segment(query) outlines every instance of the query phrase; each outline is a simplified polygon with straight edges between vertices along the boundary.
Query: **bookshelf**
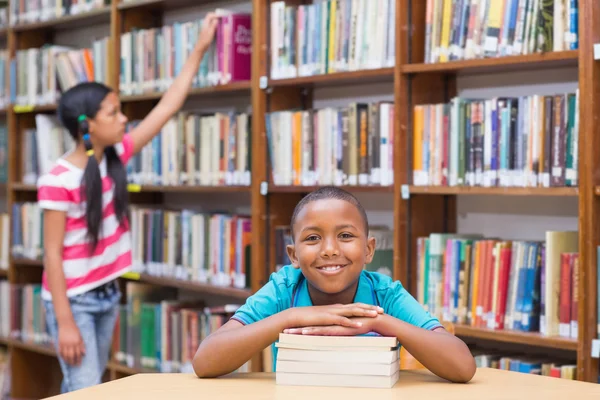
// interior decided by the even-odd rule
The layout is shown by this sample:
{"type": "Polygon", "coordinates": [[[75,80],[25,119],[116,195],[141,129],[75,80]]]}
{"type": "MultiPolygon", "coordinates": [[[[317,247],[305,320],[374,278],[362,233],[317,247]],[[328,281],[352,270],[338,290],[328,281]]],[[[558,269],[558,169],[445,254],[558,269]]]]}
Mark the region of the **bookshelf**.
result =
{"type": "MultiPolygon", "coordinates": [[[[132,203],[160,205],[169,197],[187,196],[200,203],[216,195],[247,198],[252,228],[249,288],[222,287],[155,276],[143,273],[122,279],[123,284],[132,280],[240,302],[263,285],[277,262],[277,229],[288,224],[292,211],[300,198],[320,185],[278,185],[274,183],[265,115],[294,109],[309,110],[314,107],[316,94],[321,89],[376,84],[388,85],[393,94],[394,116],[390,139],[393,143],[393,180],[390,185],[341,185],[352,193],[391,200],[393,235],[393,275],[416,296],[418,292],[418,239],[433,234],[458,232],[458,204],[460,198],[478,196],[523,200],[564,198],[576,201],[578,206],[579,279],[578,336],[574,339],[513,330],[499,330],[456,324],[456,334],[471,342],[505,346],[534,355],[536,347],[546,351],[556,350],[576,360],[578,379],[595,382],[598,378],[598,359],[591,357],[592,342],[597,336],[597,247],[600,243],[600,184],[595,172],[600,167],[599,128],[594,122],[594,113],[600,101],[599,67],[593,56],[593,46],[600,38],[600,28],[591,22],[600,17],[594,0],[579,0],[579,49],[441,62],[425,62],[426,18],[427,1],[394,0],[393,63],[366,69],[272,79],[271,34],[272,0],[251,0],[252,44],[251,78],[245,81],[191,89],[189,98],[225,102],[243,99],[252,106],[251,181],[249,186],[137,185],[130,187],[132,203]],[[413,179],[414,105],[448,102],[457,94],[459,75],[531,71],[565,67],[577,69],[580,102],[579,117],[578,184],[572,187],[504,187],[416,185],[413,179]]],[[[54,32],[81,28],[93,24],[107,24],[108,47],[107,80],[114,89],[120,88],[121,35],[135,30],[163,26],[165,13],[181,8],[201,7],[208,9],[221,6],[218,1],[162,0],[116,1],[100,9],[41,22],[19,24],[6,29],[7,47],[12,57],[20,50],[52,43],[54,32]]],[[[54,351],[48,347],[0,337],[0,344],[12,350],[12,397],[37,398],[58,393],[60,374],[54,351]]],[[[9,181],[7,187],[8,204],[36,200],[36,186],[21,181],[22,131],[35,126],[35,114],[53,114],[57,108],[51,104],[34,106],[17,105],[6,108],[9,131],[10,154],[9,181]]],[[[123,108],[130,120],[143,117],[160,98],[160,90],[120,95],[123,108]]],[[[14,284],[39,282],[43,265],[40,261],[14,258],[5,277],[14,284]]],[[[149,370],[128,367],[111,359],[106,374],[106,380],[149,370]]],[[[252,370],[261,370],[264,366],[259,355],[252,362],[252,370]]],[[[301,0],[286,0],[288,6],[312,4],[301,0]]]]}

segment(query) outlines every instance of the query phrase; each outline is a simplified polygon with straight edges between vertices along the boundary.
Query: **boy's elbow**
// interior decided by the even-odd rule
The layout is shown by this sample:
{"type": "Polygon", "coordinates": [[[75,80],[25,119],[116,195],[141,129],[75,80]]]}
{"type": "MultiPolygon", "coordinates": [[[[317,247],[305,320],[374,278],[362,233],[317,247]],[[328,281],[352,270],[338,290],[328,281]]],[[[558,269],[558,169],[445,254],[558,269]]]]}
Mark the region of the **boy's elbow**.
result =
{"type": "Polygon", "coordinates": [[[210,378],[214,377],[214,376],[209,369],[207,364],[206,362],[202,362],[202,358],[197,355],[199,354],[196,354],[193,359],[192,364],[194,371],[194,372],[198,378],[210,378]]]}
{"type": "Polygon", "coordinates": [[[469,361],[463,364],[462,368],[458,369],[459,373],[455,381],[457,383],[468,383],[472,379],[475,374],[477,370],[475,360],[471,357],[469,357],[469,361]]]}

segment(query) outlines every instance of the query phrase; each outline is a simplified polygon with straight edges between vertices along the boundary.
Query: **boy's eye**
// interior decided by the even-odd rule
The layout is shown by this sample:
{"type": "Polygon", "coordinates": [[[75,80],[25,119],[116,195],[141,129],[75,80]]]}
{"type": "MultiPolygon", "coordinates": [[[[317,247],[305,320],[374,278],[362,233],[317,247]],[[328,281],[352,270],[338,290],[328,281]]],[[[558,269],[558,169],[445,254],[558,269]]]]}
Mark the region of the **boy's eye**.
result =
{"type": "Polygon", "coordinates": [[[348,239],[354,237],[351,233],[343,233],[339,235],[341,236],[340,237],[344,239],[348,239]]]}
{"type": "Polygon", "coordinates": [[[305,241],[309,241],[318,240],[318,236],[316,235],[311,235],[307,237],[306,236],[305,241]]]}

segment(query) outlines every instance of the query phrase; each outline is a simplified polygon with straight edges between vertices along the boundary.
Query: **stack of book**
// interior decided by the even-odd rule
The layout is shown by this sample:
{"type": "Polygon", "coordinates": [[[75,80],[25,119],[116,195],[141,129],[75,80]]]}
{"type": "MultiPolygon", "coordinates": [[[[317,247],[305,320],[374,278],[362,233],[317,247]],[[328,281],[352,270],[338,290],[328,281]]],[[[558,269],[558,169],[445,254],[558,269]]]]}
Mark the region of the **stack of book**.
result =
{"type": "Polygon", "coordinates": [[[392,388],[399,378],[399,345],[396,337],[370,336],[317,336],[286,334],[281,333],[277,345],[276,383],[282,385],[327,386],[381,388],[392,388]]]}

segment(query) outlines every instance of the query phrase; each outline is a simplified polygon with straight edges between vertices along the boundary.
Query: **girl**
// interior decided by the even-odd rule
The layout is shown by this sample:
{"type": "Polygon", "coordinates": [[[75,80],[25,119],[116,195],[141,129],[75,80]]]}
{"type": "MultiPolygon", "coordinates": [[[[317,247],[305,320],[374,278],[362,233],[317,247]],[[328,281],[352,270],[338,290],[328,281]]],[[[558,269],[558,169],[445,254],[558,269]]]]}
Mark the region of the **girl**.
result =
{"type": "Polygon", "coordinates": [[[214,36],[218,20],[214,13],[206,15],[197,43],[178,76],[153,110],[126,136],[125,131],[127,119],[121,112],[118,94],[100,83],[82,83],[62,94],[58,110],[59,119],[77,143],[75,149],[58,160],[49,173],[38,180],[38,204],[44,211],[44,272],[42,280],[42,296],[45,308],[48,329],[57,350],[63,375],[62,392],[72,391],[101,383],[102,376],[107,363],[121,295],[115,280],[131,267],[131,247],[127,214],[126,165],[129,159],[158,134],[163,126],[182,106],[194,76],[204,55],[214,36]]]}

